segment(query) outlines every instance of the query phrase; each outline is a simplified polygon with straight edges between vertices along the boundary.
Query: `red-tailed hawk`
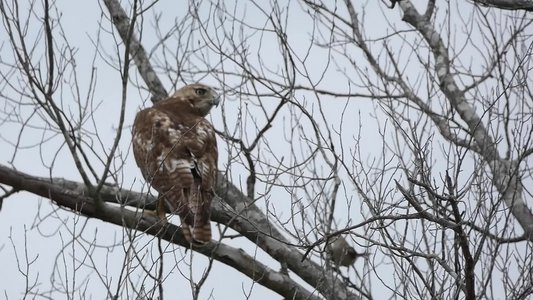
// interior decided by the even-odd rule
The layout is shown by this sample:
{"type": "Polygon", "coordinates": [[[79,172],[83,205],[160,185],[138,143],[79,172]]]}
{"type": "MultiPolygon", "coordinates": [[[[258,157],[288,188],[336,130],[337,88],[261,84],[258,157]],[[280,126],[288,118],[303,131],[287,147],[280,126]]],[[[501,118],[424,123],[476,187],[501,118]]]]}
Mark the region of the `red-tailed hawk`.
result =
{"type": "Polygon", "coordinates": [[[218,157],[215,132],[211,123],[204,118],[213,106],[219,104],[219,95],[211,88],[202,84],[192,84],[179,89],[173,96],[157,102],[151,107],[140,111],[135,118],[132,135],[133,139],[133,150],[136,162],[140,169],[146,181],[159,192],[157,208],[157,215],[165,221],[165,211],[179,215],[184,235],[189,242],[205,243],[211,240],[210,213],[211,201],[214,195],[214,186],[216,182],[218,157]]]}

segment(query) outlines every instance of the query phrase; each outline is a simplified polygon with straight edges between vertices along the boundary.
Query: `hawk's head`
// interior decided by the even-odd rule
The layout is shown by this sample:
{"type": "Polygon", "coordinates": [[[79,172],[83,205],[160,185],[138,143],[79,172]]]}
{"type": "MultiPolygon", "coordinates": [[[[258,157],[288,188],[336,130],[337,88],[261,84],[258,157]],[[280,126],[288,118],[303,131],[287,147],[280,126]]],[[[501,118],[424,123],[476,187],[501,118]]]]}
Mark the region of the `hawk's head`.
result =
{"type": "Polygon", "coordinates": [[[212,107],[219,104],[220,97],[216,91],[212,88],[203,84],[197,83],[185,86],[175,92],[175,94],[170,98],[174,101],[184,101],[187,105],[191,107],[193,112],[203,117],[207,115],[212,107]]]}

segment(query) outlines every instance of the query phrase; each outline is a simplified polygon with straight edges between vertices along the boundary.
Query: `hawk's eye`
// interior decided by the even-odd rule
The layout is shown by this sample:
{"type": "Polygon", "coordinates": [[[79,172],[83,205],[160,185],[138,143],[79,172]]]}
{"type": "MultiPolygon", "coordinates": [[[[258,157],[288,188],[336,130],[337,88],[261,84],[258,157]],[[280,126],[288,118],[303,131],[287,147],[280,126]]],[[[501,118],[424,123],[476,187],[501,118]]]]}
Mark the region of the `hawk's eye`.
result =
{"type": "Polygon", "coordinates": [[[207,92],[207,90],[203,88],[197,88],[195,91],[198,96],[202,96],[206,94],[207,92]]]}

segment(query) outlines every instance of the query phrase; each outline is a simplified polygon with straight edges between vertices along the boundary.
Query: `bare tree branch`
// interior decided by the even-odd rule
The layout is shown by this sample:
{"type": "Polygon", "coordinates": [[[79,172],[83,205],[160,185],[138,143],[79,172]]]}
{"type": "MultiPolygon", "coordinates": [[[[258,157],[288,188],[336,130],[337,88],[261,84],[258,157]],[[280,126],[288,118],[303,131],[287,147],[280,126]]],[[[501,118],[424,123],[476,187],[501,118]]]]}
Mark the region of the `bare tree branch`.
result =
{"type": "Polygon", "coordinates": [[[452,106],[458,113],[468,126],[473,140],[482,151],[480,153],[492,171],[494,184],[497,188],[505,202],[526,233],[530,241],[533,241],[533,215],[522,198],[522,193],[523,187],[521,181],[518,177],[518,167],[516,162],[506,160],[500,157],[494,141],[484,124],[481,118],[476,112],[474,107],[468,103],[464,92],[461,91],[453,75],[450,71],[450,60],[447,49],[439,34],[424,16],[420,15],[410,0],[403,0],[398,3],[404,13],[403,20],[408,23],[420,32],[430,47],[433,53],[435,61],[435,71],[439,80],[439,86],[452,106]]]}
{"type": "Polygon", "coordinates": [[[532,1],[528,0],[470,0],[477,4],[483,6],[492,7],[507,10],[516,10],[533,11],[533,5],[532,1]]]}
{"type": "MultiPolygon", "coordinates": [[[[241,297],[254,298],[258,283],[287,299],[367,299],[392,297],[426,299],[525,299],[533,293],[529,276],[517,276],[513,269],[531,273],[533,257],[528,250],[533,240],[533,217],[530,209],[533,145],[532,19],[527,16],[528,6],[517,12],[480,8],[505,2],[516,7],[524,1],[427,1],[420,5],[411,0],[351,1],[331,2],[320,0],[284,1],[192,1],[171,7],[162,2],[104,0],[102,7],[97,7],[95,24],[90,16],[84,23],[90,42],[74,39],[67,20],[68,9],[52,1],[0,0],[0,30],[8,39],[0,48],[0,100],[0,146],[11,158],[0,162],[0,202],[5,204],[0,214],[6,216],[22,200],[42,197],[31,228],[17,234],[39,234],[43,243],[60,238],[50,282],[32,279],[49,271],[36,268],[29,239],[17,243],[16,226],[3,243],[13,245],[15,266],[26,296],[80,298],[89,290],[109,298],[155,299],[174,293],[168,289],[175,284],[190,289],[188,296],[196,300],[211,286],[222,261],[243,275],[241,297]],[[155,208],[156,200],[132,169],[129,129],[138,98],[151,94],[153,103],[167,96],[161,75],[174,87],[178,81],[202,81],[222,90],[222,108],[210,114],[219,136],[219,169],[210,219],[216,223],[215,242],[191,249],[171,216],[167,225],[141,212],[155,208]],[[340,234],[349,245],[345,254],[368,253],[346,269],[337,269],[324,244],[340,234]],[[102,100],[119,87],[123,87],[121,101],[102,100]],[[101,239],[102,229],[118,238],[110,242],[101,239]],[[102,256],[121,260],[101,266],[102,256]],[[93,61],[81,57],[89,51],[93,53],[93,61]],[[133,62],[140,75],[131,77],[133,62]],[[196,261],[196,251],[208,257],[196,261]],[[41,232],[55,226],[52,235],[41,232]],[[245,250],[231,247],[235,242],[245,250]]],[[[209,297],[228,291],[217,287],[209,297]]]]}
{"type": "MultiPolygon", "coordinates": [[[[131,54],[139,70],[139,72],[153,97],[152,100],[155,102],[168,96],[168,93],[154,71],[144,48],[133,33],[129,36],[131,22],[125,11],[117,0],[103,0],[110,14],[112,21],[124,42],[129,44],[131,54]]],[[[133,14],[137,14],[138,12],[134,10],[133,14]]]]}
{"type": "MultiPolygon", "coordinates": [[[[169,242],[188,248],[190,244],[184,237],[180,228],[172,224],[162,227],[160,222],[155,218],[145,218],[140,211],[134,207],[128,206],[134,204],[144,208],[146,195],[107,187],[102,188],[102,199],[116,203],[122,203],[121,206],[106,204],[98,205],[96,201],[87,195],[87,189],[84,184],[62,179],[51,179],[35,177],[0,165],[0,182],[18,189],[35,194],[50,200],[62,208],[70,209],[92,218],[96,218],[120,226],[143,232],[155,236],[159,236],[169,242]]],[[[278,293],[288,299],[321,299],[308,291],[285,274],[275,271],[256,260],[241,249],[237,249],[224,244],[213,241],[207,245],[200,247],[193,247],[193,250],[230,266],[247,276],[251,279],[278,293]]],[[[145,207],[153,208],[152,204],[145,207]]]]}
{"type": "MultiPolygon", "coordinates": [[[[218,194],[224,199],[234,199],[227,202],[234,205],[234,209],[239,212],[243,212],[250,225],[242,227],[238,231],[242,233],[251,241],[255,243],[277,260],[281,262],[286,262],[288,267],[304,280],[316,288],[324,295],[333,293],[337,295],[338,299],[359,299],[354,295],[349,293],[346,288],[341,288],[342,283],[337,279],[324,278],[322,272],[315,271],[321,269],[319,266],[308,261],[303,264],[301,262],[301,254],[297,251],[289,248],[286,244],[289,243],[268,220],[262,211],[251,202],[248,197],[244,196],[240,191],[234,188],[226,188],[218,194]],[[235,199],[242,200],[238,204],[235,199]]],[[[113,0],[106,0],[106,4],[112,16],[121,16],[117,18],[113,18],[115,26],[121,26],[128,23],[125,15],[119,3],[113,0]]],[[[158,77],[150,65],[146,63],[138,67],[139,71],[142,75],[143,79],[153,79],[158,77]]],[[[221,184],[226,187],[232,185],[224,182],[221,184]]],[[[136,63],[144,63],[144,61],[135,60],[136,63]]],[[[120,34],[122,38],[128,36],[120,34]]],[[[157,95],[154,95],[155,99],[159,99],[157,95]]],[[[281,102],[279,108],[285,103],[281,102]]],[[[133,53],[135,48],[131,47],[133,53]]],[[[235,227],[236,222],[232,223],[235,227]]],[[[225,178],[220,175],[219,178],[225,178]]],[[[150,82],[146,83],[150,86],[150,82]]],[[[257,140],[253,144],[257,144],[257,140]]]]}

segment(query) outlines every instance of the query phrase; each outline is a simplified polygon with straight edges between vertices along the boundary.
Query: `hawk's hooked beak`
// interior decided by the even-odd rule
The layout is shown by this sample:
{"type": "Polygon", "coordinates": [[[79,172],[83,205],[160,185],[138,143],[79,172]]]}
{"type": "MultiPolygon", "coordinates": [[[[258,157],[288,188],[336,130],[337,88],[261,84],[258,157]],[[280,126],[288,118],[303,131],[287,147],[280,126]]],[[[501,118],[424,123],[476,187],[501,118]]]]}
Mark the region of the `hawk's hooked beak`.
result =
{"type": "Polygon", "coordinates": [[[216,94],[215,98],[213,100],[213,105],[217,107],[218,107],[218,104],[219,106],[221,96],[217,94],[216,94]]]}

